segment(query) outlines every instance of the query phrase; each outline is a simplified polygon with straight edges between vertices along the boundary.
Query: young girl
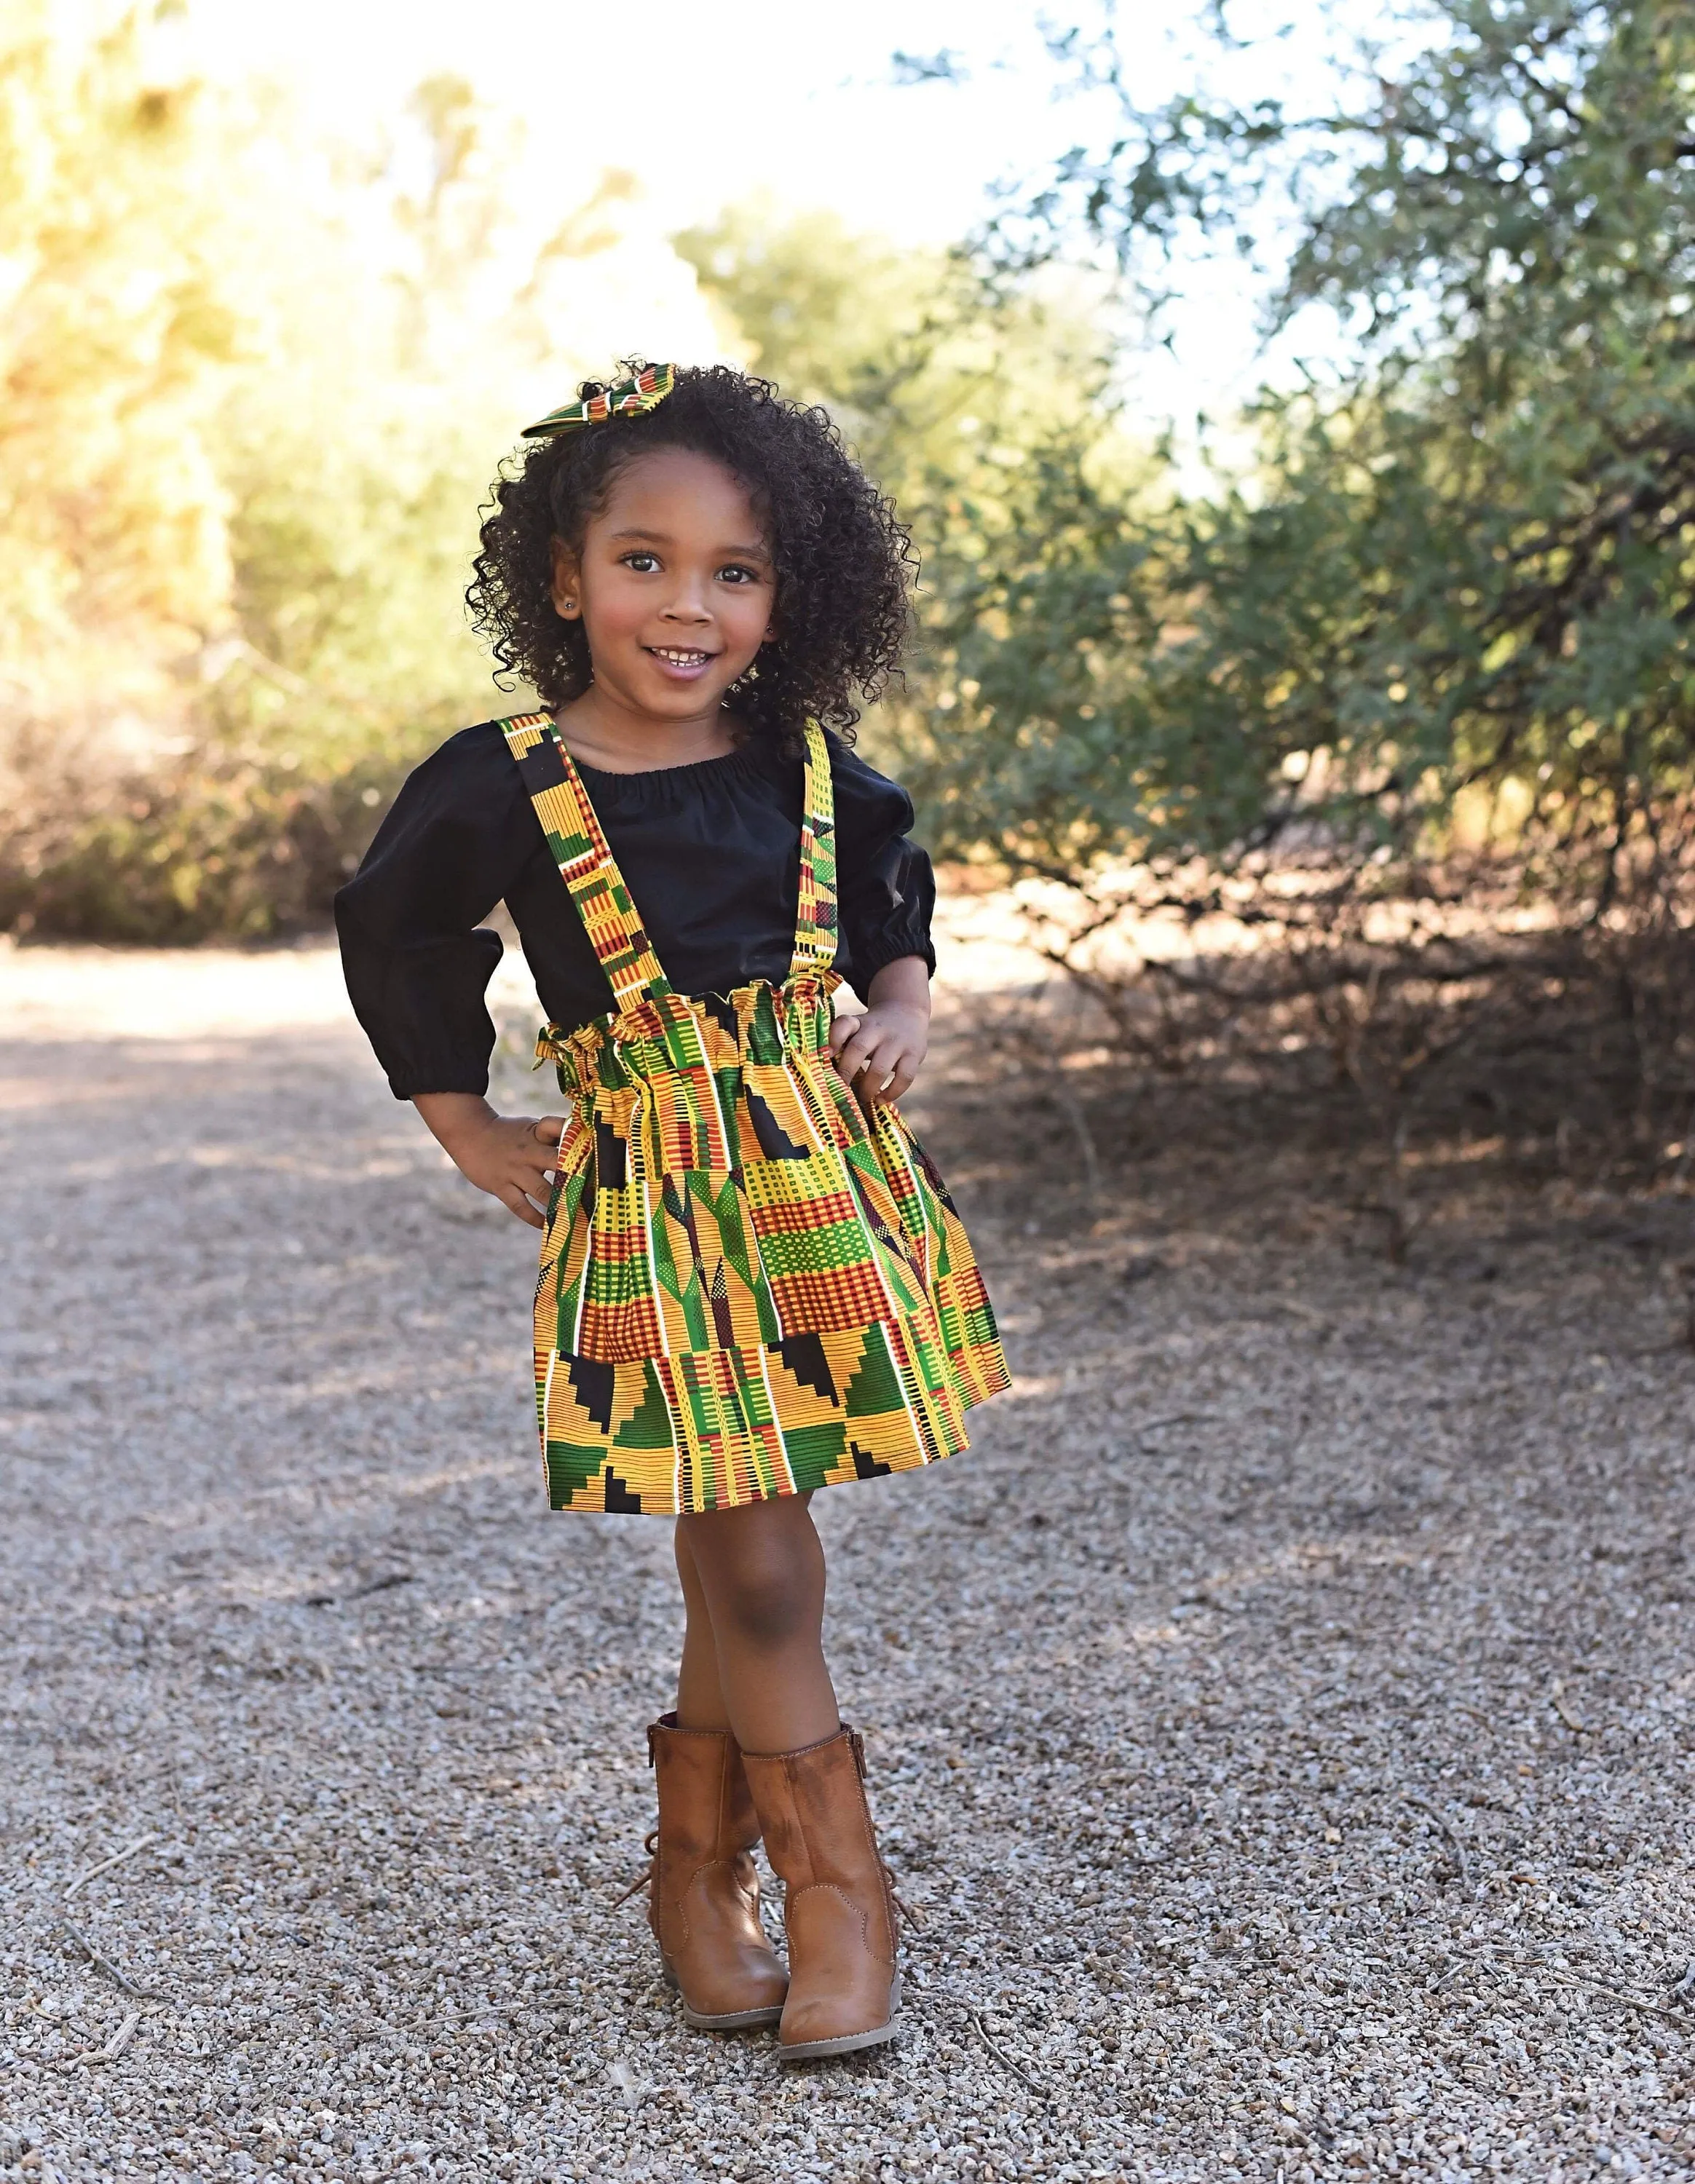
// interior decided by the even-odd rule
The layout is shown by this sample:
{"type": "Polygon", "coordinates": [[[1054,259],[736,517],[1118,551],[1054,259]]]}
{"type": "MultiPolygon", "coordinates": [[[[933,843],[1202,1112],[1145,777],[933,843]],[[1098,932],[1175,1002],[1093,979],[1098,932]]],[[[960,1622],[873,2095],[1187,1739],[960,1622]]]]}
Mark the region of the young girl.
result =
{"type": "Polygon", "coordinates": [[[671,1514],[687,1622],[674,1710],[647,1731],[660,1807],[648,1882],[651,1925],[689,2023],[717,2029],[776,2024],[786,2059],[840,2053],[891,2039],[899,1996],[893,1900],[867,1808],[860,1740],[843,1725],[821,1644],[825,1564],[807,1504],[815,1488],[914,1468],[965,1447],[963,1410],[1007,1384],[991,1312],[955,1209],[895,1107],[926,1056],[933,883],[905,794],[855,756],[843,739],[895,666],[906,624],[909,538],[826,419],[734,370],[656,367],[582,397],[528,429],[533,445],[496,487],[468,599],[502,666],[521,672],[549,710],[458,733],[410,777],[337,909],[350,997],[399,1096],[410,1099],[461,1171],[543,1234],[534,1334],[541,1440],[554,1507],[671,1514]],[[498,1116],[485,1100],[493,1032],[482,997],[502,944],[478,922],[505,899],[549,1019],[538,1052],[555,1062],[567,1112],[538,1120],[498,1116]],[[786,1891],[787,1971],[765,1938],[750,1851],[760,1837],[786,1891]],[[845,977],[868,1006],[832,1016],[832,995],[845,977]]]}

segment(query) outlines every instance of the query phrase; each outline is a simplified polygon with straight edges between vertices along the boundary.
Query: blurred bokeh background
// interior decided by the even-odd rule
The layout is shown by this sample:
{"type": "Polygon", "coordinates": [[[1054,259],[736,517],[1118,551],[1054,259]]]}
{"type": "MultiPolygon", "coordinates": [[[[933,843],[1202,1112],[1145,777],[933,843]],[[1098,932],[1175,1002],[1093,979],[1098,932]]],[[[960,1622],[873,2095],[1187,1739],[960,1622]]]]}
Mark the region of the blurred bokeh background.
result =
{"type": "Polygon", "coordinates": [[[866,724],[869,748],[911,782],[956,888],[989,889],[1093,999],[1079,1061],[1344,1087],[1374,1142],[1402,1150],[1415,1110],[1447,1131],[1481,1117],[1569,1162],[1577,1148],[1687,1182],[1692,1170],[1690,572],[1695,471],[1689,306],[1695,22],[1660,0],[1441,0],[1411,8],[1084,7],[1040,21],[1012,4],[642,9],[639,20],[539,2],[257,10],[231,0],[8,0],[0,21],[0,920],[18,940],[253,941],[318,929],[404,771],[446,732],[501,705],[460,602],[480,502],[520,423],[625,354],[738,359],[829,408],[913,524],[925,566],[910,677],[866,724]]]}

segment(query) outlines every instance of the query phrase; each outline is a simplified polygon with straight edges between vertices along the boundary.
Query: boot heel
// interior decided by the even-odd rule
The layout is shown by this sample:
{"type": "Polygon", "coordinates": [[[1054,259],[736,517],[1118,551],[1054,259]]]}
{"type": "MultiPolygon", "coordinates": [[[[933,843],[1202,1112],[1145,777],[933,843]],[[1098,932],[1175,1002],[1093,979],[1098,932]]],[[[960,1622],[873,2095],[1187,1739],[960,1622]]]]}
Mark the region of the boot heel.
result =
{"type": "Polygon", "coordinates": [[[675,1969],[669,1958],[661,1953],[662,1974],[668,1987],[679,1995],[684,2020],[694,2029],[722,2031],[748,2030],[773,2025],[780,2021],[782,2011],[780,2003],[727,2012],[710,2013],[695,2009],[683,1995],[675,1969]]]}

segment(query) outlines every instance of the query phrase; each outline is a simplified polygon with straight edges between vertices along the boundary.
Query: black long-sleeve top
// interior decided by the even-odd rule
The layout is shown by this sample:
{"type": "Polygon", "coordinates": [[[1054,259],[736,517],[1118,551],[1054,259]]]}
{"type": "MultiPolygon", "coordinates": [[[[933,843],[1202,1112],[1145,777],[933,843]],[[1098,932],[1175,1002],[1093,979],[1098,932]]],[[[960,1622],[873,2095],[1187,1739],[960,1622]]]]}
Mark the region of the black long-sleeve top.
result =
{"type": "MultiPolygon", "coordinates": [[[[399,1099],[443,1091],[484,1093],[495,1033],[483,998],[503,944],[481,922],[504,899],[550,1022],[572,1029],[608,1011],[613,999],[497,722],[456,733],[407,778],[354,877],[336,896],[336,916],[349,998],[399,1099]]],[[[779,983],[789,975],[795,931],[803,765],[757,739],[728,755],[683,766],[630,774],[578,768],[666,978],[683,994],[726,994],[757,978],[779,983]]],[[[879,968],[904,956],[934,960],[928,934],[934,889],[928,856],[906,838],[914,816],[908,796],[833,736],[828,738],[835,800],[839,939],[835,967],[862,993],[879,968]]]]}

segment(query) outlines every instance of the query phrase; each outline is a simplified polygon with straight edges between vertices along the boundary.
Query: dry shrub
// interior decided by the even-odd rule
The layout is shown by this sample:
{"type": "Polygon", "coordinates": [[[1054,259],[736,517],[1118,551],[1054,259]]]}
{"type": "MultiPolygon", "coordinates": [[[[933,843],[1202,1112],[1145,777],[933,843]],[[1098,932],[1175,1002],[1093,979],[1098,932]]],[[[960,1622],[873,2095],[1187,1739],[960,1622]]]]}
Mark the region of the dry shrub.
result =
{"type": "Polygon", "coordinates": [[[1053,904],[1034,927],[1039,944],[1062,978],[983,1011],[981,1038],[1049,1104],[1077,1178],[1096,1189],[1119,1164],[1184,1144],[1320,1166],[1358,1212],[1373,1217],[1391,1257],[1406,1256],[1425,1190],[1464,1167],[1536,1182],[1695,1193],[1695,887],[1690,877],[1562,919],[1548,902],[1526,901],[1520,872],[1481,862],[1367,894],[1353,874],[1266,871],[1234,890],[1155,892],[1146,878],[1075,899],[1068,921],[1053,904]],[[1155,944],[1160,907],[1187,925],[1190,944],[1155,944]]]}
{"type": "Polygon", "coordinates": [[[364,721],[348,713],[319,722],[298,716],[287,733],[220,733],[216,723],[149,751],[130,749],[96,726],[81,736],[15,733],[7,752],[0,810],[0,927],[20,938],[181,944],[209,939],[256,940],[324,927],[336,889],[353,869],[409,764],[456,722],[425,711],[418,721],[364,721]]]}

